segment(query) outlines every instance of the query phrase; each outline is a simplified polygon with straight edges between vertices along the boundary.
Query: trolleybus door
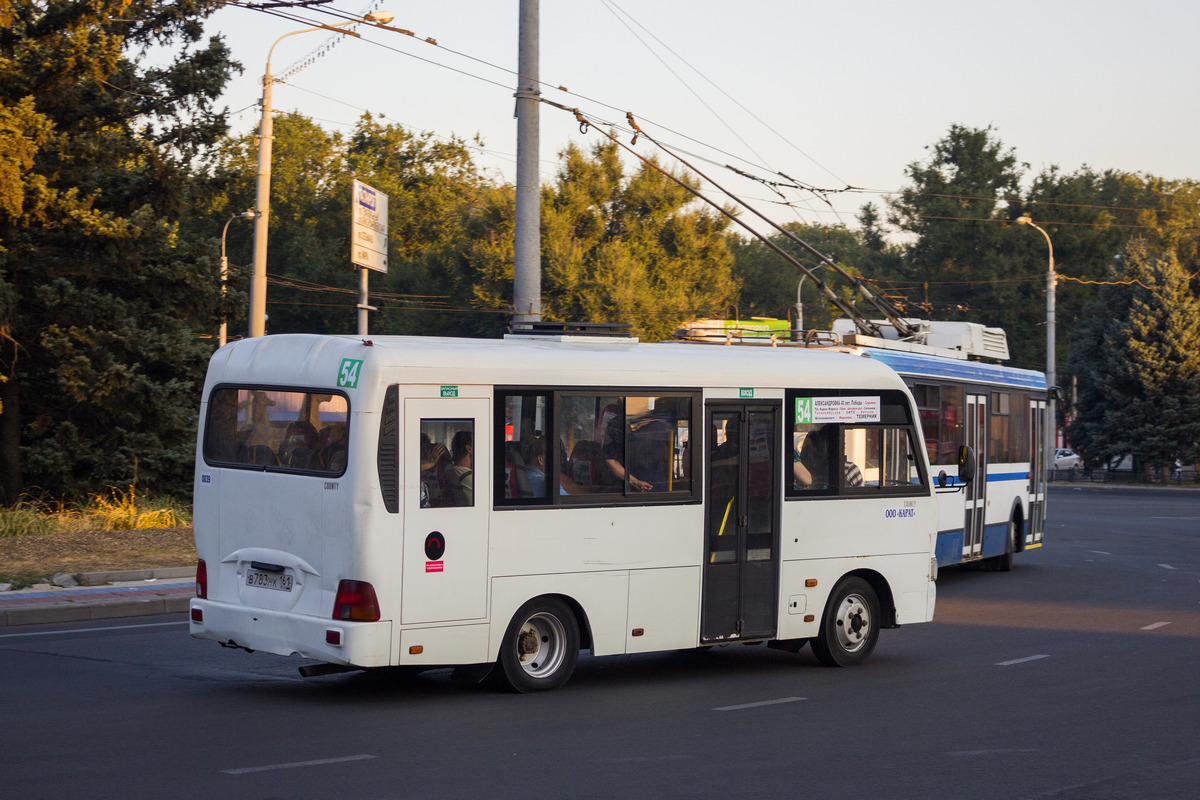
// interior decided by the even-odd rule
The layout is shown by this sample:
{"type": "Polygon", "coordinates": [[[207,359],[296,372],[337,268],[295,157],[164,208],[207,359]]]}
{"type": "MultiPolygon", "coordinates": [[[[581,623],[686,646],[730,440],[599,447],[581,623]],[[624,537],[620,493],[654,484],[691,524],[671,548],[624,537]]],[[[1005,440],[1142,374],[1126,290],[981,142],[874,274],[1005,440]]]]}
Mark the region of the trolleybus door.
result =
{"type": "Polygon", "coordinates": [[[981,554],[987,504],[987,474],[988,456],[987,452],[988,418],[987,396],[983,394],[968,394],[966,396],[966,443],[974,453],[975,463],[975,476],[965,487],[965,523],[962,555],[964,560],[977,557],[981,554]]]}
{"type": "Polygon", "coordinates": [[[404,401],[402,484],[403,544],[401,615],[403,624],[478,619],[486,616],[488,534],[492,492],[490,442],[491,405],[488,400],[456,397],[452,399],[408,399],[404,401]],[[470,439],[473,489],[468,495],[461,480],[464,466],[452,464],[454,445],[462,448],[470,439]]]}
{"type": "Polygon", "coordinates": [[[779,444],[781,437],[777,405],[747,405],[709,406],[706,432],[706,540],[701,642],[771,637],[776,632],[777,580],[779,568],[779,444]]]}
{"type": "Polygon", "coordinates": [[[1046,433],[1046,415],[1047,405],[1045,400],[1030,400],[1031,468],[1028,529],[1023,533],[1026,546],[1042,542],[1046,512],[1047,454],[1045,449],[1046,433]]]}

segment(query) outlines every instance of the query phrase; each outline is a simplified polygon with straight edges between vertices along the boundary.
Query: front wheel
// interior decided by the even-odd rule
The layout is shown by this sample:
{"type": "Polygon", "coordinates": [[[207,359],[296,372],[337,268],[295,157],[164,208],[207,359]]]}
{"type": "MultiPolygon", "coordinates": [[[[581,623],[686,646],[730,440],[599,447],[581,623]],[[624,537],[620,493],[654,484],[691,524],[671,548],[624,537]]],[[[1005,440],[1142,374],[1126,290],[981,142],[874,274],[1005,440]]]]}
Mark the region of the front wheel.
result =
{"type": "Polygon", "coordinates": [[[840,667],[856,665],[866,660],[877,643],[881,613],[876,593],[868,582],[859,577],[849,577],[838,584],[827,603],[818,635],[811,640],[811,646],[819,661],[828,666],[840,667]]]}
{"type": "Polygon", "coordinates": [[[559,688],[569,679],[578,661],[580,637],[575,616],[565,603],[555,598],[535,598],[521,607],[510,622],[503,639],[493,676],[504,687],[521,693],[559,688]]]}

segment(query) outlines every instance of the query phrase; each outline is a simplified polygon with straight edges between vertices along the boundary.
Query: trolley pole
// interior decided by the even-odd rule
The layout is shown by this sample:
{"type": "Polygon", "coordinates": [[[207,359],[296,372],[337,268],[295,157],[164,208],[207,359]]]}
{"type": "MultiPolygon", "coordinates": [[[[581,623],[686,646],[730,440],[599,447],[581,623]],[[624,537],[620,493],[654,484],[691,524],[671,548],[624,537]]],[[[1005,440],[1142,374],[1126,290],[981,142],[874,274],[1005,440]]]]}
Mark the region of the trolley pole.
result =
{"type": "Polygon", "coordinates": [[[514,324],[537,322],[541,320],[540,241],[539,99],[539,0],[520,0],[518,86],[516,93],[517,153],[514,253],[514,284],[513,288],[514,324]]]}

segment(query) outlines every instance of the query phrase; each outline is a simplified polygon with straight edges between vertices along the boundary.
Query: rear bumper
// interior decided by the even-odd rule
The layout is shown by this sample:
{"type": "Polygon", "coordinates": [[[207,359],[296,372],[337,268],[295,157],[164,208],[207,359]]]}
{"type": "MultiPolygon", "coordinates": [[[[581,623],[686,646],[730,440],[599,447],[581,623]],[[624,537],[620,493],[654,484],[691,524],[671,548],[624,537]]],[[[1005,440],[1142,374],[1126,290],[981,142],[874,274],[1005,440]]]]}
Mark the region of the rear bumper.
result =
{"type": "Polygon", "coordinates": [[[249,607],[196,598],[191,600],[190,609],[201,611],[202,621],[191,620],[189,633],[195,638],[208,639],[253,650],[287,656],[296,655],[329,663],[367,667],[388,666],[391,662],[391,622],[349,622],[249,607]],[[341,646],[327,643],[327,631],[338,631],[341,646]]]}

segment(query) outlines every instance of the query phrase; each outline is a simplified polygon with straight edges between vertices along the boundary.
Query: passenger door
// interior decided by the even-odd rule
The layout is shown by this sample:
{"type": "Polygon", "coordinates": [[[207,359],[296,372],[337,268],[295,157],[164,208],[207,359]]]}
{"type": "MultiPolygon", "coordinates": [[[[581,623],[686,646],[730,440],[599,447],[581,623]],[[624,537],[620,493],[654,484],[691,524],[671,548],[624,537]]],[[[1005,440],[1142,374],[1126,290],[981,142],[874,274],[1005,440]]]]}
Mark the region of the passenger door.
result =
{"type": "Polygon", "coordinates": [[[965,522],[962,557],[965,561],[981,555],[987,505],[987,479],[988,457],[987,449],[988,417],[988,395],[967,393],[966,398],[966,417],[965,444],[971,448],[975,459],[975,476],[965,487],[965,522]]]}
{"type": "Polygon", "coordinates": [[[490,403],[487,399],[454,398],[438,399],[406,399],[404,406],[402,489],[404,525],[401,616],[404,624],[480,619],[486,615],[489,514],[492,505],[490,403]],[[455,439],[464,444],[468,435],[471,441],[473,491],[468,499],[458,481],[463,473],[452,464],[455,439]]]}
{"type": "Polygon", "coordinates": [[[1043,536],[1046,508],[1047,461],[1049,455],[1046,451],[1046,424],[1047,404],[1045,400],[1030,400],[1030,430],[1031,440],[1029,515],[1026,531],[1017,533],[1023,536],[1026,546],[1040,543],[1043,536]]]}
{"type": "Polygon", "coordinates": [[[780,430],[778,405],[710,405],[706,424],[706,534],[701,642],[768,638],[776,634],[779,557],[780,430]]]}

